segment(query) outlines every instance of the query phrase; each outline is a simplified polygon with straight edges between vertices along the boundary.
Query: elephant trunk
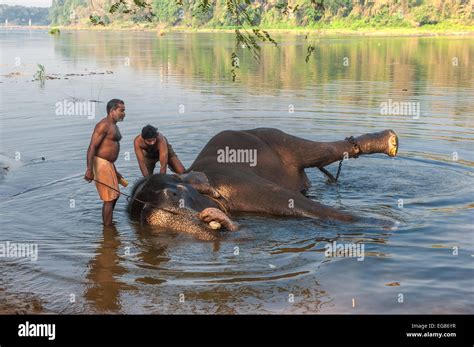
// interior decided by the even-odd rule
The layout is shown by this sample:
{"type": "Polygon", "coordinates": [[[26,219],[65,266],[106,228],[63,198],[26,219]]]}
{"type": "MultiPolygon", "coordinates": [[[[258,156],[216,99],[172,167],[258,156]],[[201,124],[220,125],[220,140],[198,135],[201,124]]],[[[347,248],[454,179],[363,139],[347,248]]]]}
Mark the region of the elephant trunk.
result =
{"type": "Polygon", "coordinates": [[[147,207],[143,209],[141,216],[141,223],[159,227],[166,230],[171,230],[191,234],[200,240],[209,241],[218,239],[218,231],[213,230],[209,224],[202,221],[192,211],[188,211],[184,209],[175,214],[165,210],[151,207],[147,207]]]}
{"type": "Polygon", "coordinates": [[[238,230],[238,225],[234,222],[223,212],[216,208],[207,208],[199,213],[185,208],[179,209],[161,209],[146,205],[142,211],[141,216],[141,223],[156,226],[175,231],[191,234],[201,240],[214,240],[218,239],[219,233],[219,229],[224,228],[230,231],[234,231],[238,230]]]}

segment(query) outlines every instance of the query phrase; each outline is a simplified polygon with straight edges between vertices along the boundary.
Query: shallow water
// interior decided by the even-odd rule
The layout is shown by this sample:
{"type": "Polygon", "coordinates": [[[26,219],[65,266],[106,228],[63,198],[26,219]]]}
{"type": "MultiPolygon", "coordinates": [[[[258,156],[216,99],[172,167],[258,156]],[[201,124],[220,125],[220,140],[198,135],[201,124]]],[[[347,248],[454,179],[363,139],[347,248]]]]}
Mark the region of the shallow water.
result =
{"type": "Polygon", "coordinates": [[[38,260],[0,258],[0,287],[12,297],[27,294],[42,302],[43,312],[79,313],[474,313],[473,153],[474,39],[466,37],[436,38],[325,37],[317,40],[308,64],[304,63],[308,41],[302,36],[275,36],[281,47],[264,46],[260,65],[252,62],[247,53],[241,53],[237,82],[230,82],[230,53],[233,48],[233,34],[168,34],[164,36],[139,32],[64,32],[56,38],[43,31],[0,30],[1,57],[0,80],[2,111],[0,121],[0,161],[3,167],[0,182],[1,241],[38,244],[38,260]],[[119,124],[123,137],[117,168],[132,183],[141,176],[133,152],[133,138],[147,122],[157,125],[167,137],[187,168],[207,141],[220,130],[274,127],[307,139],[333,141],[352,135],[392,128],[400,137],[400,153],[395,159],[378,154],[344,162],[339,184],[329,185],[318,170],[306,170],[313,185],[308,194],[312,199],[359,214],[398,221],[398,228],[390,229],[364,225],[336,225],[308,220],[240,216],[236,218],[242,230],[224,234],[219,242],[202,242],[185,235],[166,233],[156,235],[130,221],[126,213],[126,199],[120,198],[114,215],[116,230],[102,230],[101,205],[94,186],[83,181],[86,149],[95,123],[105,114],[105,103],[112,98],[123,98],[128,112],[124,122],[119,124]],[[56,103],[65,100],[97,100],[95,120],[83,115],[55,115],[56,103]],[[352,257],[325,257],[325,245],[332,242],[364,244],[365,256],[362,262],[352,257]],[[422,115],[382,115],[380,104],[389,100],[419,102],[422,115]],[[46,80],[44,86],[32,80],[38,63],[45,65],[46,74],[60,79],[46,80]]]}

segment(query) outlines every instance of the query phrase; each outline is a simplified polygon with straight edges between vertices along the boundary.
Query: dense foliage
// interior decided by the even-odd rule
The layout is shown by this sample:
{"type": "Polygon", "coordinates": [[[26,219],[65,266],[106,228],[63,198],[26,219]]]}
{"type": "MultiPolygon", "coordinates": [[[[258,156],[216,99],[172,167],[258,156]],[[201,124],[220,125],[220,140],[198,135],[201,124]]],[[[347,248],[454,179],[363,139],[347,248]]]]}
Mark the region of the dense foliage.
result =
{"type": "Polygon", "coordinates": [[[435,24],[445,21],[453,21],[460,24],[473,25],[473,2],[468,0],[337,0],[177,0],[54,0],[50,13],[53,24],[65,24],[84,23],[92,17],[101,24],[106,25],[112,22],[157,23],[194,27],[233,27],[242,24],[271,28],[327,25],[352,28],[365,27],[414,27],[429,24],[435,24]]]}

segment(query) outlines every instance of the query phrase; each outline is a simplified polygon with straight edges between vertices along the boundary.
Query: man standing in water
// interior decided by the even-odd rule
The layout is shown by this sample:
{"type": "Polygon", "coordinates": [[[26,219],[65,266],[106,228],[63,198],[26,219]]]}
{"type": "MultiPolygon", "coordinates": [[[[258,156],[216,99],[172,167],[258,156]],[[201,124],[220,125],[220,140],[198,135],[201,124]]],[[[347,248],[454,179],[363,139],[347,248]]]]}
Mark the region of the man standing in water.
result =
{"type": "Polygon", "coordinates": [[[107,104],[107,116],[97,123],[93,132],[87,152],[87,168],[84,179],[89,182],[96,179],[96,187],[103,204],[102,214],[104,226],[112,225],[112,218],[115,205],[119,197],[118,186],[119,182],[124,185],[122,176],[117,171],[114,164],[119,154],[120,146],[119,142],[122,137],[116,123],[125,119],[125,106],[123,101],[118,99],[112,99],[107,104]],[[116,190],[109,189],[106,185],[115,189],[116,190]],[[103,184],[97,182],[102,182],[103,184]]]}
{"type": "Polygon", "coordinates": [[[177,174],[182,174],[185,170],[184,166],[178,158],[172,147],[164,136],[158,132],[156,128],[150,125],[146,125],[142,130],[141,135],[138,135],[134,140],[134,148],[140,169],[144,177],[152,175],[155,168],[156,163],[160,161],[160,174],[165,174],[168,166],[177,174]]]}

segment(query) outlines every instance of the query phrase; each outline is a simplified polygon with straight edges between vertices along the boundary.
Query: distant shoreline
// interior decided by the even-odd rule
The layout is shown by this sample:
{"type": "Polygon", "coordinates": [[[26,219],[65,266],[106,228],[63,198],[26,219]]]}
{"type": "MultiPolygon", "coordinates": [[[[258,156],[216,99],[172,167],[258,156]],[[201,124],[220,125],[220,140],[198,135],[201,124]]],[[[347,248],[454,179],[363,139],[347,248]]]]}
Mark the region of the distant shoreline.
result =
{"type": "MultiPolygon", "coordinates": [[[[358,30],[350,29],[326,28],[322,29],[306,28],[303,27],[299,28],[271,29],[261,28],[271,33],[281,33],[305,35],[309,33],[322,35],[326,36],[330,35],[353,36],[427,36],[474,36],[474,27],[469,29],[448,29],[440,28],[436,29],[428,28],[388,28],[380,29],[372,28],[356,29],[358,30]]],[[[0,26],[1,29],[30,30],[48,30],[52,28],[58,28],[64,31],[124,31],[155,32],[161,35],[172,32],[195,33],[234,33],[236,29],[222,28],[200,28],[178,27],[149,27],[137,25],[131,26],[57,26],[47,26],[37,25],[29,26],[9,25],[7,26],[0,26]]]]}

